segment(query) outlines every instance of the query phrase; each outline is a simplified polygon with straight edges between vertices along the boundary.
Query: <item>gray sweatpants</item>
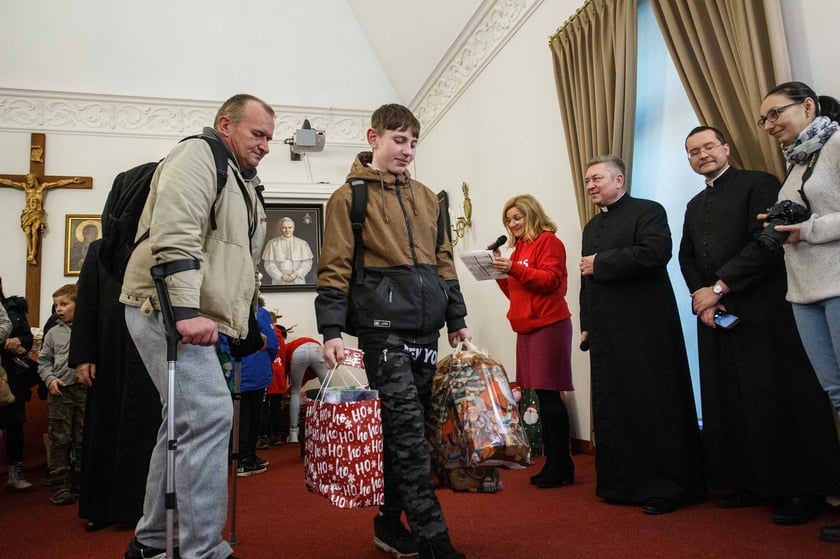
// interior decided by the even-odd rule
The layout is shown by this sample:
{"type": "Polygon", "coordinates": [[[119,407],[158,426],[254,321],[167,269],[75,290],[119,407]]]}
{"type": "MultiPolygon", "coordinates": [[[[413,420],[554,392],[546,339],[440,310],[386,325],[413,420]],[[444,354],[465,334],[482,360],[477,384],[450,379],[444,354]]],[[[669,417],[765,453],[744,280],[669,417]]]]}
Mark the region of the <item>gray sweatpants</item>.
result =
{"type": "MultiPolygon", "coordinates": [[[[180,556],[184,559],[223,559],[231,556],[232,548],[221,536],[227,516],[227,482],[228,450],[233,412],[230,394],[214,347],[179,344],[175,377],[175,435],[177,442],[175,461],[175,484],[177,503],[177,536],[180,546],[180,556]]],[[[137,307],[126,306],[126,324],[161,399],[163,419],[151,458],[142,517],[136,526],[136,537],[140,543],[160,549],[166,548],[166,512],[165,508],[167,433],[166,427],[167,405],[167,369],[165,331],[160,312],[145,317],[137,307]]]]}

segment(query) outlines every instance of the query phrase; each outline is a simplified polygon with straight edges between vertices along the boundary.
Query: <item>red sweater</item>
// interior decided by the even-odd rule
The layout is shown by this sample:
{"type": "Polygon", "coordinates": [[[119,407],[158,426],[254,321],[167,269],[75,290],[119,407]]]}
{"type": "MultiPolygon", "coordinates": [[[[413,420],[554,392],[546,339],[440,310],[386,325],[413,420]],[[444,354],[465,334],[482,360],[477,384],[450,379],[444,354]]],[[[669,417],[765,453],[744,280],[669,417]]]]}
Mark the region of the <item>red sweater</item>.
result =
{"type": "Polygon", "coordinates": [[[272,364],[272,381],[267,388],[267,394],[284,394],[288,389],[288,383],[286,370],[285,366],[286,360],[285,341],[279,326],[274,325],[278,341],[278,350],[275,358],[272,364]]]}
{"type": "Polygon", "coordinates": [[[543,232],[532,242],[520,239],[516,242],[514,250],[510,257],[512,266],[507,278],[496,281],[511,304],[507,316],[513,330],[518,333],[528,333],[542,327],[562,321],[571,316],[565,297],[567,288],[566,252],[563,244],[552,232],[543,232]]]}

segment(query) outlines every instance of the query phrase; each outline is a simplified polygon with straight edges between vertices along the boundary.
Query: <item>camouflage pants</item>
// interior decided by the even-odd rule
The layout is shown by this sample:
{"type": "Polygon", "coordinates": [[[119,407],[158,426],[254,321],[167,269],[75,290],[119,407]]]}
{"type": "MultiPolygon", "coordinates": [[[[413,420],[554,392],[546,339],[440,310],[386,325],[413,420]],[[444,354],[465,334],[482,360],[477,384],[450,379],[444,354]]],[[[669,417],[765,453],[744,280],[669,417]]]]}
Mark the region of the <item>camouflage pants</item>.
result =
{"type": "Polygon", "coordinates": [[[404,510],[412,532],[417,538],[427,539],[447,531],[441,508],[432,486],[430,454],[425,435],[425,415],[431,396],[431,384],[437,361],[437,341],[419,343],[393,334],[360,336],[360,346],[365,352],[365,365],[370,385],[379,391],[381,403],[384,451],[384,503],[380,510],[387,516],[399,516],[404,510]]]}
{"type": "Polygon", "coordinates": [[[71,489],[71,479],[80,480],[82,442],[85,410],[87,394],[87,387],[81,384],[73,384],[60,388],[62,395],[48,394],[48,429],[50,450],[49,459],[50,485],[53,493],[61,489],[71,489]]]}

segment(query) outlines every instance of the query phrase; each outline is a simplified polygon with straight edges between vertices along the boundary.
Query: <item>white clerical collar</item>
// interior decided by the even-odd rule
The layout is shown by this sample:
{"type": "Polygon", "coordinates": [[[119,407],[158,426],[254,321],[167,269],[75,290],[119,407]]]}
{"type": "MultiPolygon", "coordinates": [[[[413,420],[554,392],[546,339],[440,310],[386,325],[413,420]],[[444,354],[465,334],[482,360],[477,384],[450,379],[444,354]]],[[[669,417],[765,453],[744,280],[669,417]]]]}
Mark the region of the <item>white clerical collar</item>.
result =
{"type": "Polygon", "coordinates": [[[618,201],[622,199],[626,192],[622,192],[621,195],[612,202],[607,206],[600,207],[601,212],[608,212],[609,210],[609,206],[611,206],[615,205],[618,201]]]}
{"type": "Polygon", "coordinates": [[[714,187],[714,182],[718,179],[731,167],[728,163],[715,177],[711,179],[707,179],[705,182],[706,186],[713,187],[714,187]]]}

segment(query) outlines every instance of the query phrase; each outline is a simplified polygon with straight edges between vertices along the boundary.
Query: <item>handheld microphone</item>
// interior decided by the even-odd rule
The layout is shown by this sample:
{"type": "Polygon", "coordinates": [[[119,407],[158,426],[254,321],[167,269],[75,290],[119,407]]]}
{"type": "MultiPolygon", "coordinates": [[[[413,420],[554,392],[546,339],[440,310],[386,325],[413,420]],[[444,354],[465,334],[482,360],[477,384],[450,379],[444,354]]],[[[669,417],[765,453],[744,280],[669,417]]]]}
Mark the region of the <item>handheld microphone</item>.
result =
{"type": "Polygon", "coordinates": [[[487,250],[494,251],[501,247],[505,243],[507,242],[507,237],[504,235],[500,235],[492,244],[488,245],[487,250]]]}

